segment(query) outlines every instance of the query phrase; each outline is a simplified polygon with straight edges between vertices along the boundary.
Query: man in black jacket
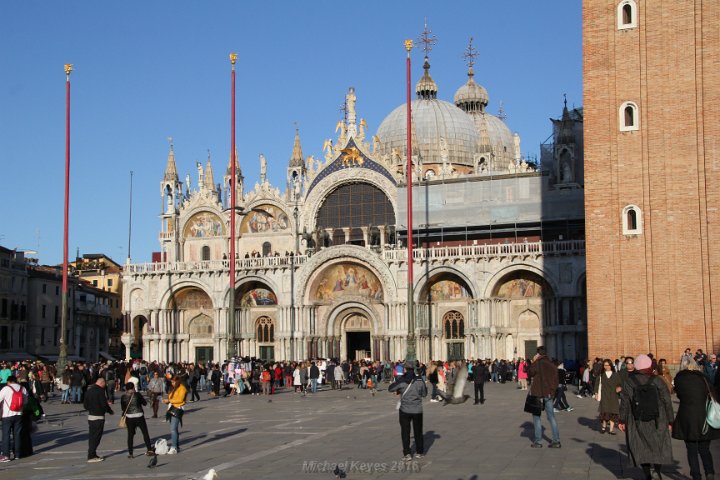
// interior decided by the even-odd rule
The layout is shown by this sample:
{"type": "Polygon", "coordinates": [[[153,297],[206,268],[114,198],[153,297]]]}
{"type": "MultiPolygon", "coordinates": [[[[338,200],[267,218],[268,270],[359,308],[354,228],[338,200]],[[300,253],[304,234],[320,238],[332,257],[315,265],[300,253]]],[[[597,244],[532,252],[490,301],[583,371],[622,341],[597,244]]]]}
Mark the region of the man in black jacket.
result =
{"type": "Polygon", "coordinates": [[[487,375],[487,368],[484,361],[480,360],[477,360],[473,369],[474,390],[475,394],[475,405],[480,404],[484,404],[484,385],[487,375]]]}
{"type": "Polygon", "coordinates": [[[104,458],[97,455],[97,448],[102,438],[103,434],[106,413],[110,414],[114,413],[109,404],[106,393],[106,386],[104,377],[99,377],[93,385],[89,386],[86,392],[84,402],[84,407],[88,412],[89,438],[88,463],[102,462],[104,458]]]}
{"type": "Polygon", "coordinates": [[[311,389],[312,393],[316,393],[317,391],[318,380],[320,376],[320,371],[315,362],[312,362],[309,371],[309,377],[311,381],[311,389]]]}

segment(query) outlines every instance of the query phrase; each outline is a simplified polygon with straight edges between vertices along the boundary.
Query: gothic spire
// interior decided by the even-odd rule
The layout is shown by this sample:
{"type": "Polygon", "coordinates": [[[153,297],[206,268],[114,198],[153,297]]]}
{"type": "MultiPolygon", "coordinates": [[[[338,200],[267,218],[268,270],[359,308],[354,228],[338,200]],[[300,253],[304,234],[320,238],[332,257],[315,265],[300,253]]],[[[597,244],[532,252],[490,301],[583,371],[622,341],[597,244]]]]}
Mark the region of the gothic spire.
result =
{"type": "Polygon", "coordinates": [[[213,172],[211,164],[211,159],[210,152],[208,149],[208,157],[205,172],[204,181],[204,185],[205,189],[212,192],[216,191],[213,172]]]}
{"type": "Polygon", "coordinates": [[[303,169],[305,164],[302,151],[298,128],[296,126],[296,131],[295,135],[293,148],[289,164],[290,169],[291,168],[299,167],[303,169]]]}
{"type": "Polygon", "coordinates": [[[170,145],[166,168],[164,175],[164,181],[168,182],[179,183],[179,179],[176,166],[175,159],[173,143],[171,136],[168,140],[169,140],[170,145]]]}

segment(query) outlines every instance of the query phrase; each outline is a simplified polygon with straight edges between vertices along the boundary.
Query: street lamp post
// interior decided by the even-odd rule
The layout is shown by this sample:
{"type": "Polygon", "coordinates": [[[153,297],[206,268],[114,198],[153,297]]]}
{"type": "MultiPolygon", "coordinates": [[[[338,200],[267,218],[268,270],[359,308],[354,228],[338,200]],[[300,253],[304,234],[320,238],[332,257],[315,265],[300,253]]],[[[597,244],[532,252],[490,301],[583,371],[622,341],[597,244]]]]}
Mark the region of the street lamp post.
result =
{"type": "Polygon", "coordinates": [[[66,76],[66,128],[65,173],[64,210],[63,256],[62,285],[61,314],[61,324],[60,345],[57,366],[57,370],[62,372],[67,364],[67,352],[66,335],[68,308],[68,239],[69,217],[69,190],[70,186],[69,182],[70,168],[70,75],[73,69],[73,64],[65,64],[64,69],[66,76]]]}
{"type": "Polygon", "coordinates": [[[416,358],[415,320],[413,284],[414,279],[413,270],[413,265],[414,261],[413,254],[412,189],[412,132],[411,99],[411,63],[410,52],[413,46],[413,40],[405,40],[404,45],[407,52],[406,66],[407,86],[407,170],[406,174],[407,182],[407,246],[408,256],[407,260],[408,272],[408,297],[407,301],[408,315],[408,327],[407,340],[406,361],[414,362],[416,358]]]}

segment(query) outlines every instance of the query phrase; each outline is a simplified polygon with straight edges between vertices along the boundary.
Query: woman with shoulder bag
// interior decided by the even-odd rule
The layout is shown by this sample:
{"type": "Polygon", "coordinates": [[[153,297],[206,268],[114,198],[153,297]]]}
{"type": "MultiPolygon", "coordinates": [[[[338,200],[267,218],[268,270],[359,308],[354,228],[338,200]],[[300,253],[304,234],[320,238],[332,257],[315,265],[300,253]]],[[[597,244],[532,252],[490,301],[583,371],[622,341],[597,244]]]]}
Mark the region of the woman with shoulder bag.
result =
{"type": "Polygon", "coordinates": [[[720,430],[709,427],[705,428],[706,422],[706,407],[709,396],[714,395],[704,374],[700,372],[696,363],[691,361],[686,363],[685,368],[676,375],[674,381],[675,392],[680,402],[677,414],[673,423],[672,438],[684,440],[686,447],[691,479],[701,479],[698,455],[702,462],[706,479],[710,480],[714,479],[714,469],[712,455],[710,451],[710,442],[714,439],[720,438],[720,430]]]}
{"type": "Polygon", "coordinates": [[[613,363],[610,359],[603,360],[603,371],[599,376],[596,385],[594,398],[599,402],[600,421],[602,425],[600,433],[608,433],[611,435],[616,435],[614,428],[619,421],[620,406],[617,392],[617,388],[623,386],[619,374],[615,371],[613,363]]]}
{"type": "Polygon", "coordinates": [[[171,431],[171,447],[168,451],[168,454],[177,454],[179,450],[179,428],[182,424],[182,419],[184,412],[184,406],[186,402],[187,389],[179,375],[175,375],[171,379],[172,387],[168,394],[168,398],[161,401],[169,406],[166,417],[170,421],[171,431]]]}
{"type": "Polygon", "coordinates": [[[152,446],[142,406],[148,405],[145,399],[140,393],[136,392],[134,383],[128,382],[125,386],[125,392],[121,398],[121,406],[127,429],[128,458],[132,460],[133,456],[134,437],[137,427],[141,431],[147,450],[145,455],[150,456],[156,455],[152,446]]]}

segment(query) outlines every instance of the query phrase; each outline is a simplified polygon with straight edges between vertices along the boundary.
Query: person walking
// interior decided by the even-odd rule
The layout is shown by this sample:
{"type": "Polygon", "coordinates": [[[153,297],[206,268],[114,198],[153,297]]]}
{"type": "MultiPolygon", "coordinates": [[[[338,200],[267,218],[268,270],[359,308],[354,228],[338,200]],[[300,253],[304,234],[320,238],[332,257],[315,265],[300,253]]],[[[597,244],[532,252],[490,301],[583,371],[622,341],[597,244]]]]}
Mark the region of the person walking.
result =
{"type": "Polygon", "coordinates": [[[518,370],[518,388],[522,390],[527,390],[528,388],[527,362],[521,357],[518,361],[517,372],[518,370]]]}
{"type": "Polygon", "coordinates": [[[613,364],[610,359],[603,360],[603,371],[600,375],[597,383],[594,398],[599,402],[599,407],[601,427],[600,433],[603,434],[607,432],[611,435],[616,435],[614,428],[619,422],[619,417],[620,409],[617,388],[621,386],[621,382],[620,375],[616,372],[613,364]]]}
{"type": "Polygon", "coordinates": [[[622,386],[620,406],[620,430],[627,433],[627,445],[634,463],[642,468],[646,479],[661,478],[661,464],[669,464],[673,462],[670,431],[673,414],[671,397],[663,381],[653,373],[652,361],[645,353],[636,357],[634,361],[635,370],[629,374],[622,386]]]}
{"type": "Polygon", "coordinates": [[[179,451],[179,428],[182,424],[182,418],[184,414],[184,406],[186,403],[187,389],[179,375],[174,375],[171,381],[172,385],[171,389],[168,393],[168,398],[163,400],[164,403],[169,405],[165,418],[170,420],[171,434],[171,446],[167,454],[177,454],[179,451]]]}
{"type": "Polygon", "coordinates": [[[474,404],[484,404],[485,400],[484,395],[484,385],[487,375],[487,369],[484,362],[481,360],[477,360],[473,369],[473,378],[475,399],[474,404]]]}
{"type": "Polygon", "coordinates": [[[705,425],[707,396],[715,397],[713,390],[695,362],[687,362],[685,370],[681,370],[675,377],[674,382],[675,392],[679,400],[679,408],[672,427],[672,437],[685,442],[691,478],[697,480],[702,479],[698,455],[702,462],[706,480],[714,480],[714,468],[710,445],[711,441],[720,437],[720,431],[705,425]]]}
{"type": "Polygon", "coordinates": [[[102,462],[104,458],[97,455],[97,450],[103,435],[105,420],[105,414],[112,414],[114,413],[107,398],[105,378],[99,377],[94,384],[90,385],[85,394],[84,403],[84,407],[88,412],[88,423],[89,433],[88,440],[89,444],[88,453],[88,463],[102,462]]]}
{"type": "Polygon", "coordinates": [[[146,421],[144,416],[144,412],[142,407],[147,405],[145,398],[139,393],[135,391],[135,385],[131,382],[125,385],[125,393],[121,398],[121,407],[123,410],[126,421],[127,434],[128,458],[133,459],[133,454],[134,438],[136,429],[140,428],[146,448],[146,455],[151,456],[155,455],[154,449],[151,442],[146,421]]]}
{"type": "Polygon", "coordinates": [[[155,370],[148,384],[148,390],[150,394],[150,399],[151,405],[153,412],[152,418],[158,418],[158,412],[160,400],[163,394],[163,378],[160,377],[160,371],[155,370]]]}
{"type": "Polygon", "coordinates": [[[114,394],[116,386],[116,382],[117,374],[115,368],[115,366],[110,363],[108,363],[101,375],[105,378],[106,384],[107,397],[112,404],[115,400],[115,396],[114,394]]]}
{"type": "Polygon", "coordinates": [[[11,446],[10,437],[11,431],[13,436],[13,449],[16,459],[21,458],[22,419],[23,409],[28,397],[28,392],[24,387],[18,384],[17,379],[13,374],[6,378],[6,382],[0,391],[0,413],[2,420],[2,455],[0,455],[0,463],[5,463],[10,462],[11,446]]]}
{"type": "Polygon", "coordinates": [[[400,396],[399,405],[399,421],[401,428],[401,437],[403,452],[403,460],[411,461],[413,457],[410,447],[410,426],[412,425],[415,441],[415,459],[422,458],[424,454],[423,427],[423,416],[422,399],[427,396],[427,388],[421,377],[415,373],[414,362],[406,362],[404,375],[396,377],[395,382],[388,387],[388,391],[400,396]]]}
{"type": "Polygon", "coordinates": [[[344,372],[341,365],[337,364],[334,369],[333,380],[334,378],[335,388],[338,390],[342,390],[344,381],[344,372]]]}
{"type": "MultiPolygon", "coordinates": [[[[554,396],[556,392],[558,376],[557,369],[553,363],[546,355],[545,346],[538,346],[537,352],[528,368],[528,376],[532,380],[530,388],[530,394],[541,399],[542,405],[542,409],[545,411],[552,430],[552,440],[548,448],[561,448],[560,436],[558,426],[554,414],[554,396]]],[[[533,415],[534,435],[534,440],[530,447],[534,448],[541,448],[542,430],[541,419],[541,415],[533,415]]]]}
{"type": "Polygon", "coordinates": [[[569,404],[566,397],[567,383],[567,372],[564,367],[564,363],[559,363],[556,361],[557,366],[558,382],[554,403],[554,413],[561,411],[570,412],[574,410],[569,404]]]}

